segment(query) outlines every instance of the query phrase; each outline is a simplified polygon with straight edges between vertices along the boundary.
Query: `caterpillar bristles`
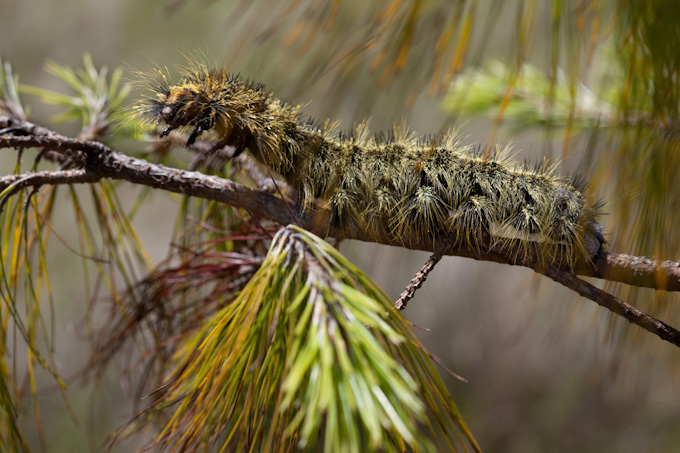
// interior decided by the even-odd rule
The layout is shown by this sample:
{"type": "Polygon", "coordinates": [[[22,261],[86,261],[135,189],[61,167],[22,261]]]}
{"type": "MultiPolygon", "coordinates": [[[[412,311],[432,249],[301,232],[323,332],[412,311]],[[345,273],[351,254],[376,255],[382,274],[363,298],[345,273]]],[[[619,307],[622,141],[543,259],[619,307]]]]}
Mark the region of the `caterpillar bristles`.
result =
{"type": "Polygon", "coordinates": [[[367,122],[359,124],[351,134],[336,133],[334,125],[327,122],[320,126],[301,119],[301,108],[280,101],[262,87],[219,69],[210,71],[203,64],[194,64],[176,85],[170,85],[165,76],[158,78],[154,96],[135,109],[150,122],[166,124],[161,136],[181,127],[189,132],[188,146],[204,133],[209,134],[214,150],[231,145],[237,155],[246,150],[256,159],[284,178],[297,192],[306,208],[327,207],[332,211],[331,225],[340,229],[347,225],[357,225],[371,236],[386,231],[398,240],[416,235],[437,240],[445,237],[453,244],[479,248],[486,235],[493,244],[511,250],[519,259],[537,254],[544,264],[572,265],[579,259],[591,260],[601,249],[604,240],[595,219],[599,206],[586,204],[583,181],[558,177],[550,165],[530,168],[512,163],[507,149],[496,149],[489,158],[477,148],[462,144],[459,136],[453,131],[440,138],[419,138],[403,125],[386,134],[369,135],[367,122]]]}

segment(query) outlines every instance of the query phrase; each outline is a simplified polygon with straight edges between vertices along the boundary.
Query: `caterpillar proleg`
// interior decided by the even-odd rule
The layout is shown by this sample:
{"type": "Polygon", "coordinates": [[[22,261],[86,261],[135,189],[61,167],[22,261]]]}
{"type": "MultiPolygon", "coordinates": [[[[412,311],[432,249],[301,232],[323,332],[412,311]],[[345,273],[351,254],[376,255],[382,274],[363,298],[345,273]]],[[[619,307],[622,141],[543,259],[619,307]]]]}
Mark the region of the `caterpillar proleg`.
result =
{"type": "Polygon", "coordinates": [[[402,127],[384,135],[371,135],[365,122],[349,134],[336,133],[333,126],[320,126],[301,120],[301,107],[284,103],[258,84],[252,83],[219,69],[211,71],[198,64],[173,86],[163,74],[154,88],[156,94],[136,108],[150,121],[167,124],[161,136],[179,127],[190,130],[187,147],[206,131],[213,135],[215,150],[228,145],[236,148],[236,154],[246,151],[284,178],[300,195],[305,206],[311,209],[318,202],[331,208],[333,225],[340,228],[349,223],[360,225],[368,234],[382,229],[398,239],[411,234],[423,235],[434,239],[446,237],[453,243],[477,245],[485,234],[494,242],[519,242],[519,253],[535,250],[545,263],[555,263],[558,256],[570,265],[579,259],[592,259],[601,249],[604,239],[595,218],[599,206],[586,203],[583,183],[577,178],[568,179],[557,176],[553,167],[546,165],[534,168],[514,164],[503,149],[486,159],[474,146],[463,145],[460,137],[453,132],[438,138],[422,138],[402,127]]]}

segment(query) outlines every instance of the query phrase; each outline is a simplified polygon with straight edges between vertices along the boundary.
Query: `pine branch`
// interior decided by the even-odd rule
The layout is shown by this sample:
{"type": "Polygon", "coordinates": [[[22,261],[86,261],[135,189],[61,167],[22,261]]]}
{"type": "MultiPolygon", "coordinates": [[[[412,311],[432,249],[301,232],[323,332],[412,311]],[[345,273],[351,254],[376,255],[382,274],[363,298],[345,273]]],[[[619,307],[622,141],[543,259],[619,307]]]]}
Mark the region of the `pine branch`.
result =
{"type": "MultiPolygon", "coordinates": [[[[420,250],[436,252],[439,247],[429,238],[413,236],[396,240],[385,230],[369,235],[357,225],[346,226],[340,231],[330,227],[329,210],[305,211],[298,205],[283,200],[264,191],[251,188],[220,177],[166,167],[115,152],[101,143],[68,138],[34,124],[0,115],[0,148],[22,149],[32,147],[43,148],[48,158],[59,161],[70,160],[81,169],[11,175],[0,177],[0,189],[4,197],[22,188],[54,184],[93,182],[106,178],[122,180],[163,190],[220,202],[240,208],[283,225],[294,222],[293,211],[304,228],[322,237],[331,236],[340,239],[352,239],[420,250]]],[[[457,244],[447,246],[441,254],[527,267],[550,278],[619,315],[680,347],[680,332],[579,279],[575,275],[594,277],[636,286],[668,291],[680,291],[680,263],[668,261],[659,262],[652,259],[602,251],[592,262],[577,262],[573,270],[567,269],[545,268],[539,256],[527,253],[517,257],[512,244],[495,244],[486,237],[474,247],[457,244]]]]}
{"type": "Polygon", "coordinates": [[[623,317],[632,323],[658,336],[662,339],[670,342],[676,345],[680,345],[680,332],[667,324],[650,316],[610,294],[593,286],[570,273],[563,270],[550,268],[541,273],[561,284],[573,290],[584,297],[589,299],[606,308],[614,313],[623,317]]]}

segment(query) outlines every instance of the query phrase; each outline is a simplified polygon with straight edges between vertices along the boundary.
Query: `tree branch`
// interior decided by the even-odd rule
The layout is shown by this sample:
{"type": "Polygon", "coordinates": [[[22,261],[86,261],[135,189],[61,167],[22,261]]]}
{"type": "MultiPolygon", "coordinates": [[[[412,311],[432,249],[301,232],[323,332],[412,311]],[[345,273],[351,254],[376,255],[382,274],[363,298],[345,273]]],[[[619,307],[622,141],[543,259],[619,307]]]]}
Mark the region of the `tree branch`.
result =
{"type": "Polygon", "coordinates": [[[474,247],[462,244],[447,245],[444,251],[437,250],[438,246],[431,238],[413,236],[396,239],[385,230],[369,235],[357,225],[346,225],[341,230],[330,227],[330,212],[326,210],[305,210],[299,205],[232,181],[198,172],[181,170],[151,163],[115,152],[99,142],[82,141],[65,137],[41,127],[4,116],[0,118],[0,148],[18,148],[39,147],[61,156],[69,158],[82,169],[0,176],[0,192],[14,184],[16,188],[56,184],[94,182],[104,178],[117,179],[177,193],[216,201],[240,208],[283,225],[295,222],[292,213],[297,216],[302,227],[322,237],[331,236],[341,239],[352,239],[501,263],[528,267],[560,283],[644,328],[679,346],[680,333],[671,327],[643,313],[608,294],[577,278],[574,274],[624,283],[635,286],[671,291],[680,291],[680,263],[668,261],[659,262],[646,258],[602,251],[592,262],[580,262],[572,269],[546,267],[537,254],[513,254],[513,244],[503,246],[492,243],[487,237],[474,247]]]}
{"type": "Polygon", "coordinates": [[[662,321],[650,316],[610,294],[601,290],[570,273],[559,269],[550,268],[545,270],[542,274],[571,289],[583,296],[591,300],[644,329],[677,346],[680,346],[680,332],[662,321]]]}
{"type": "MultiPolygon", "coordinates": [[[[221,202],[243,209],[281,224],[287,224],[294,221],[284,201],[266,192],[215,176],[167,167],[127,156],[113,151],[101,143],[70,139],[26,122],[21,130],[13,120],[13,133],[20,129],[26,136],[0,136],[0,147],[20,148],[37,147],[67,155],[88,171],[65,171],[32,173],[0,177],[0,191],[21,180],[21,187],[78,182],[94,182],[103,178],[120,179],[164,190],[221,202]],[[34,129],[40,130],[40,135],[31,135],[34,129]]],[[[669,261],[660,262],[647,258],[603,251],[591,262],[576,262],[574,273],[584,276],[600,278],[636,286],[669,291],[680,291],[680,263],[669,261]]],[[[333,236],[339,239],[353,239],[433,252],[437,249],[431,238],[408,237],[397,240],[384,230],[369,236],[357,225],[345,226],[342,231],[332,229],[327,222],[331,214],[326,210],[304,211],[295,204],[294,211],[305,228],[321,236],[333,236]]],[[[463,245],[451,245],[443,254],[513,265],[525,266],[536,270],[541,268],[539,256],[529,254],[518,257],[511,254],[512,246],[503,248],[486,240],[474,248],[463,245]]],[[[0,128],[7,127],[9,118],[0,116],[0,128]]]]}

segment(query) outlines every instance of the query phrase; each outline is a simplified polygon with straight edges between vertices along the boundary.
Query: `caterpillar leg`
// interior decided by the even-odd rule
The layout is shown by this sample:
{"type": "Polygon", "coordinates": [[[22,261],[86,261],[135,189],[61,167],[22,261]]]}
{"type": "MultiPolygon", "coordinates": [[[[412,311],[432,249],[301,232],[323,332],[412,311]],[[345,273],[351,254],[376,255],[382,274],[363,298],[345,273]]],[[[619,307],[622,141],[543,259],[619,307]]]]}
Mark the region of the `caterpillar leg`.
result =
{"type": "MultiPolygon", "coordinates": [[[[235,149],[230,158],[232,159],[244,152],[247,147],[247,137],[242,133],[237,133],[234,129],[230,134],[214,143],[211,147],[200,154],[198,158],[194,161],[190,167],[192,171],[196,169],[199,164],[213,155],[220,150],[228,146],[235,149]]],[[[200,126],[198,126],[194,131],[187,142],[187,146],[194,143],[191,139],[200,126]]],[[[195,135],[198,136],[203,131],[201,130],[195,135]]]]}
{"type": "Polygon", "coordinates": [[[161,138],[162,138],[169,135],[169,133],[175,128],[171,126],[168,126],[161,132],[160,137],[161,138]]]}
{"type": "Polygon", "coordinates": [[[187,148],[194,144],[197,137],[201,135],[201,133],[205,130],[203,125],[199,124],[194,128],[189,137],[186,143],[187,148]]]}

